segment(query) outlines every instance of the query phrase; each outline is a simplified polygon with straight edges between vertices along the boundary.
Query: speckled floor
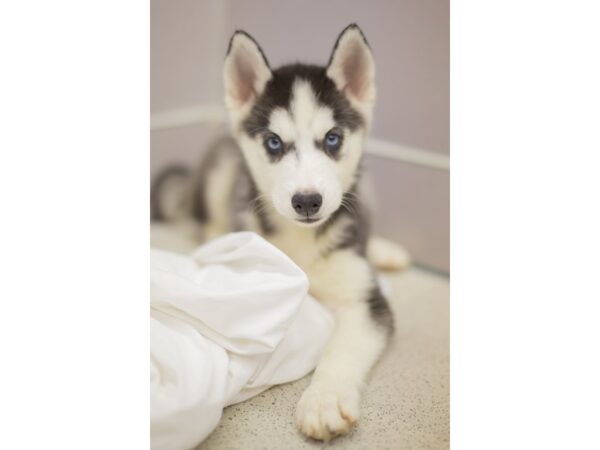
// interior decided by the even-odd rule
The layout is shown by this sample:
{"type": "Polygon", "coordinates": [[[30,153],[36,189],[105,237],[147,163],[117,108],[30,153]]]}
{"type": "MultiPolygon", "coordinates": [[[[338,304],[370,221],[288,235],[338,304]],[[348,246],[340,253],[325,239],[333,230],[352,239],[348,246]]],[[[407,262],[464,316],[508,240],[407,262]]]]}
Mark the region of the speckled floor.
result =
{"type": "Polygon", "coordinates": [[[373,371],[362,401],[362,416],[357,427],[347,435],[324,444],[304,437],[294,427],[294,414],[296,403],[310,379],[310,375],[293,383],[277,386],[245,402],[226,408],[219,426],[196,450],[309,449],[323,447],[341,449],[395,449],[449,449],[449,278],[418,269],[411,269],[406,272],[387,277],[393,293],[390,299],[396,318],[396,333],[386,352],[373,371]]]}

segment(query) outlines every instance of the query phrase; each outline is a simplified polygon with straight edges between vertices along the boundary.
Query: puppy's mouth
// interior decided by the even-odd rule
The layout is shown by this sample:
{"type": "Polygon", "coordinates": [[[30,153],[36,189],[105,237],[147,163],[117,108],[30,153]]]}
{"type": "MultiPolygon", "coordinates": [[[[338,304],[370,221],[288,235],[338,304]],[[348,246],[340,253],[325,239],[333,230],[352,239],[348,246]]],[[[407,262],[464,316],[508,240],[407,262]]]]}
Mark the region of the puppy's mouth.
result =
{"type": "Polygon", "coordinates": [[[300,218],[294,219],[298,222],[306,224],[310,224],[318,222],[322,220],[323,219],[319,217],[319,218],[306,217],[304,218],[300,218]]]}

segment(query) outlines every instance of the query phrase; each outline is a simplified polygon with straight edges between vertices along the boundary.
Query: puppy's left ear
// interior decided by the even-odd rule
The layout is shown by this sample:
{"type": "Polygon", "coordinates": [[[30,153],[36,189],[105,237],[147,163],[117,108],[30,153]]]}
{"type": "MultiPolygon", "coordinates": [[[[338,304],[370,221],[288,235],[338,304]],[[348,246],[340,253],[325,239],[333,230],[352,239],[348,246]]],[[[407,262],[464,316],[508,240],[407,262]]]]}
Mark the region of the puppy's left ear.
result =
{"type": "Polygon", "coordinates": [[[337,88],[345,93],[352,100],[365,105],[372,104],[375,99],[375,66],[373,56],[366,40],[360,28],[356,24],[352,24],[343,30],[336,42],[327,67],[327,74],[335,83],[337,88]]]}

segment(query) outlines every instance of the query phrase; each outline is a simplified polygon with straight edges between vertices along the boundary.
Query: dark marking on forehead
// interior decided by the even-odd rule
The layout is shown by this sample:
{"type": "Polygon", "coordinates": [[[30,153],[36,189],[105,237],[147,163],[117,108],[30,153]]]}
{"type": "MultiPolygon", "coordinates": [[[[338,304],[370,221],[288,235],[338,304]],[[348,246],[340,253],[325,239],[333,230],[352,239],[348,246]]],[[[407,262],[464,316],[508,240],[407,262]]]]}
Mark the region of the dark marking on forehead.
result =
{"type": "Polygon", "coordinates": [[[289,111],[292,98],[292,89],[296,80],[305,80],[309,82],[315,94],[317,102],[322,105],[327,106],[333,111],[334,120],[338,126],[349,129],[353,131],[364,124],[364,119],[359,112],[354,109],[344,94],[336,88],[335,83],[326,74],[326,68],[312,65],[294,64],[281,67],[273,72],[273,77],[268,81],[263,93],[258,99],[247,118],[243,121],[242,126],[245,132],[253,137],[268,130],[270,115],[275,108],[283,108],[289,111]]]}

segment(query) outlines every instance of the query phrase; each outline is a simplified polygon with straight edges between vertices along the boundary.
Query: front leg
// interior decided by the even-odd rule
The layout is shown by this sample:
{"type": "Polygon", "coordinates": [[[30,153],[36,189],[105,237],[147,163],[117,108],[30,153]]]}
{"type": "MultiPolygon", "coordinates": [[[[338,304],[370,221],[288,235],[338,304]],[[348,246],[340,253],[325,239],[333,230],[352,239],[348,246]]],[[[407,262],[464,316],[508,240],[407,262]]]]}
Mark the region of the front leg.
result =
{"type": "Polygon", "coordinates": [[[311,293],[334,311],[336,319],[335,330],[314,372],[310,386],[304,391],[297,408],[297,426],[303,433],[315,439],[328,440],[337,435],[346,433],[357,422],[359,415],[360,394],[369,371],[382,352],[393,326],[393,319],[387,302],[381,294],[373,272],[367,261],[350,250],[339,251],[320,261],[309,270],[311,293]]]}

